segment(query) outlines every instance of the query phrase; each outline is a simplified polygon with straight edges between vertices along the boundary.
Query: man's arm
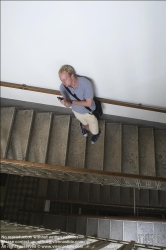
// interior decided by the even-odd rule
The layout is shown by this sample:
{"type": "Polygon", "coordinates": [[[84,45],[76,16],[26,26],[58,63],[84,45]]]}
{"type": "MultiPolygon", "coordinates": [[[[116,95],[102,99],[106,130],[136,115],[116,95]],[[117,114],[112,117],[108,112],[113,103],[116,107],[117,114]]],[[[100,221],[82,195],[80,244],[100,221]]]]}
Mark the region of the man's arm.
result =
{"type": "Polygon", "coordinates": [[[67,98],[62,99],[64,100],[60,100],[61,104],[62,104],[66,107],[68,108],[71,107],[71,101],[67,98]]]}
{"type": "Polygon", "coordinates": [[[72,105],[73,104],[80,106],[90,107],[91,106],[93,102],[93,98],[90,98],[83,101],[80,101],[76,100],[72,101],[72,105]]]}

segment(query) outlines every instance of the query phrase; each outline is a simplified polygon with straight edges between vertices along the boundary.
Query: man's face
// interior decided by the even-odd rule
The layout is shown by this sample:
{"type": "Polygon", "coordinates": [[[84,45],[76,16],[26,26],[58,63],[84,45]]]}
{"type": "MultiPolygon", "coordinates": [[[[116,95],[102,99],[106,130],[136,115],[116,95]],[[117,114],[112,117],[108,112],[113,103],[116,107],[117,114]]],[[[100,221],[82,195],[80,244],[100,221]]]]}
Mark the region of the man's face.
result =
{"type": "Polygon", "coordinates": [[[73,75],[70,76],[67,72],[63,72],[59,74],[59,77],[63,85],[67,87],[70,86],[71,86],[73,77],[73,75]]]}

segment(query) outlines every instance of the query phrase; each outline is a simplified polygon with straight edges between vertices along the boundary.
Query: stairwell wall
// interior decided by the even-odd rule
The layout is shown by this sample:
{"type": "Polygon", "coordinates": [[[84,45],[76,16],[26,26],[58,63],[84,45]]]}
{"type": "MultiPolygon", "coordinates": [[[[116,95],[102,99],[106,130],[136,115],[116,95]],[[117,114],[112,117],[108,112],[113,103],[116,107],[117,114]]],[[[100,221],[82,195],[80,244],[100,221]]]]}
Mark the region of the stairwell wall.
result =
{"type": "MultiPolygon", "coordinates": [[[[2,1],[2,12],[1,46],[2,50],[1,61],[1,80],[3,81],[40,87],[58,90],[60,82],[57,73],[61,65],[66,64],[70,64],[74,66],[78,74],[89,77],[94,85],[96,96],[109,99],[137,103],[166,108],[166,83],[165,85],[166,73],[165,69],[166,61],[166,34],[164,31],[166,24],[166,3],[161,1],[149,1],[135,2],[127,1],[123,2],[119,1],[92,1],[88,2],[56,1],[27,1],[21,2],[2,1]]],[[[155,112],[139,110],[112,105],[104,104],[103,106],[105,114],[135,118],[139,119],[166,123],[166,119],[165,114],[160,114],[155,112]]],[[[5,98],[41,103],[48,105],[52,105],[61,106],[55,96],[27,91],[2,88],[1,96],[5,98]]]]}

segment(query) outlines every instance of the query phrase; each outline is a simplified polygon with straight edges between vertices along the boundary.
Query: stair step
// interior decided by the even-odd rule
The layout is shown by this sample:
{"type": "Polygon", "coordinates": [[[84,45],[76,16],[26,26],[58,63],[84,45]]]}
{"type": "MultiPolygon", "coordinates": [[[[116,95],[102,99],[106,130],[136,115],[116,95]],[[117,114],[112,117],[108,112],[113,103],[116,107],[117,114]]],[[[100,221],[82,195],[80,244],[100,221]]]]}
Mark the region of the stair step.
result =
{"type": "Polygon", "coordinates": [[[76,234],[79,234],[86,235],[86,230],[87,222],[87,218],[83,217],[77,217],[76,226],[76,234]]]}
{"type": "Polygon", "coordinates": [[[130,205],[134,205],[134,191],[135,190],[135,203],[136,205],[140,205],[140,190],[136,188],[135,189],[134,188],[131,188],[130,193],[130,205]]]}
{"type": "Polygon", "coordinates": [[[100,185],[98,184],[90,184],[89,200],[91,202],[99,203],[100,201],[100,185]]]}
{"type": "Polygon", "coordinates": [[[75,233],[76,233],[76,222],[77,218],[75,217],[69,217],[68,215],[67,219],[66,232],[75,233]]]}
{"type": "Polygon", "coordinates": [[[30,135],[33,117],[34,112],[32,111],[34,110],[18,110],[15,116],[14,122],[13,123],[13,127],[11,136],[10,143],[7,155],[7,158],[11,159],[20,160],[26,160],[26,156],[27,152],[29,139],[30,135]]]}
{"type": "Polygon", "coordinates": [[[154,231],[153,244],[156,245],[164,246],[165,248],[166,244],[166,223],[156,222],[154,222],[154,231]]]}
{"type": "Polygon", "coordinates": [[[37,213],[39,214],[35,214],[35,226],[39,226],[39,227],[43,226],[44,216],[44,214],[42,213],[37,213]]]}
{"type": "Polygon", "coordinates": [[[87,221],[86,235],[90,236],[97,237],[98,225],[98,219],[88,218],[87,221]]]}
{"type": "Polygon", "coordinates": [[[98,237],[104,238],[108,238],[109,240],[110,236],[110,220],[106,219],[99,219],[98,222],[98,237]]]}
{"type": "Polygon", "coordinates": [[[110,238],[113,239],[119,240],[123,240],[123,221],[119,220],[111,220],[110,225],[111,226],[110,229],[111,227],[110,232],[110,238]]]}
{"type": "Polygon", "coordinates": [[[152,176],[156,176],[155,161],[154,142],[154,138],[153,129],[149,128],[139,128],[139,162],[140,170],[139,174],[141,175],[152,176]]]}
{"type": "Polygon", "coordinates": [[[71,120],[71,124],[69,138],[68,154],[67,161],[67,166],[75,167],[80,168],[84,168],[85,162],[85,156],[86,142],[86,138],[81,134],[81,130],[79,125],[79,121],[75,118],[72,118],[71,120]]]}
{"type": "Polygon", "coordinates": [[[0,131],[1,135],[1,149],[0,147],[1,158],[6,158],[7,151],[9,143],[11,133],[12,129],[12,127],[15,115],[16,109],[12,107],[8,107],[10,108],[2,108],[0,109],[1,113],[1,121],[0,125],[1,127],[0,131]]]}
{"type": "Polygon", "coordinates": [[[121,172],[121,157],[122,147],[122,128],[121,124],[113,123],[106,123],[105,139],[105,143],[104,148],[105,148],[104,153],[104,171],[119,172],[121,172]]]}
{"type": "Polygon", "coordinates": [[[125,241],[129,241],[133,240],[133,241],[137,242],[137,222],[131,221],[123,221],[123,240],[125,241]]]}
{"type": "Polygon", "coordinates": [[[103,203],[110,203],[110,186],[108,185],[106,186],[100,186],[100,202],[103,203]]]}
{"type": "Polygon", "coordinates": [[[38,181],[38,185],[37,196],[39,196],[46,197],[47,193],[48,179],[44,178],[39,178],[38,181]]]}
{"type": "Polygon", "coordinates": [[[51,128],[49,145],[48,149],[48,161],[47,159],[48,164],[58,165],[62,165],[63,167],[66,163],[67,153],[68,142],[68,138],[70,122],[70,116],[66,115],[56,115],[58,116],[53,116],[53,119],[51,128]]]}
{"type": "Polygon", "coordinates": [[[118,186],[110,186],[110,203],[113,204],[120,204],[120,187],[118,186]]]}
{"type": "Polygon", "coordinates": [[[85,168],[87,169],[102,170],[103,170],[104,152],[104,147],[105,129],[105,121],[99,121],[99,128],[101,129],[101,133],[100,136],[95,144],[92,145],[91,143],[91,139],[92,135],[89,134],[87,141],[86,158],[85,168]]]}
{"type": "Polygon", "coordinates": [[[159,202],[160,206],[165,207],[166,207],[166,191],[160,190],[159,191],[159,202]]]}
{"type": "Polygon", "coordinates": [[[64,231],[66,230],[66,226],[67,218],[66,216],[50,215],[45,215],[43,224],[45,228],[50,229],[54,229],[64,231]]]}
{"type": "Polygon", "coordinates": [[[50,128],[51,123],[52,113],[38,113],[35,115],[33,127],[30,140],[29,146],[29,150],[27,160],[32,162],[36,162],[45,163],[46,159],[48,143],[49,138],[50,128]]]}
{"type": "Polygon", "coordinates": [[[66,200],[65,199],[67,200],[68,198],[69,182],[69,181],[59,181],[58,192],[57,198],[60,199],[66,200]]]}
{"type": "Polygon", "coordinates": [[[89,197],[90,187],[90,183],[80,183],[79,196],[79,200],[84,201],[89,201],[89,197]]]}
{"type": "Polygon", "coordinates": [[[120,203],[126,205],[130,205],[131,200],[130,196],[131,196],[130,192],[130,188],[128,187],[120,187],[120,203]]]}
{"type": "Polygon", "coordinates": [[[166,130],[156,130],[154,131],[155,139],[155,154],[156,164],[156,168],[157,176],[160,177],[166,177],[166,130]]]}
{"type": "Polygon", "coordinates": [[[36,226],[40,227],[43,226],[44,216],[44,214],[42,213],[31,213],[30,226],[36,226]]]}
{"type": "Polygon", "coordinates": [[[152,222],[137,222],[137,234],[138,236],[137,241],[138,243],[151,244],[152,246],[153,242],[154,228],[154,223],[152,222]]]}
{"type": "Polygon", "coordinates": [[[80,183],[78,182],[74,182],[70,181],[69,184],[69,192],[68,199],[71,200],[78,200],[79,198],[79,191],[80,183]]]}
{"type": "Polygon", "coordinates": [[[123,125],[122,130],[122,170],[123,173],[135,174],[139,174],[138,155],[138,127],[134,125],[123,125]]]}
{"type": "Polygon", "coordinates": [[[147,189],[140,189],[140,205],[143,206],[149,206],[149,190],[147,189]]]}
{"type": "Polygon", "coordinates": [[[46,197],[49,199],[56,199],[58,195],[58,191],[59,181],[60,180],[50,179],[48,181],[47,189],[47,193],[46,197]]]}
{"type": "Polygon", "coordinates": [[[159,205],[159,200],[158,197],[159,199],[158,194],[158,190],[149,190],[149,206],[153,206],[158,207],[159,205]]]}

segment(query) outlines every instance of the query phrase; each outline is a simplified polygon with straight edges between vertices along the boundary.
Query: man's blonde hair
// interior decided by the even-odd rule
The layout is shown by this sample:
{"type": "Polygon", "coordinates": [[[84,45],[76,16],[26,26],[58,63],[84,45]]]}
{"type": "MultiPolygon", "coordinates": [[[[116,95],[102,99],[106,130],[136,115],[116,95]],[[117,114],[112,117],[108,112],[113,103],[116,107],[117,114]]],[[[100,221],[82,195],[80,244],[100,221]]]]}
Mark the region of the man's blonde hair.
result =
{"type": "Polygon", "coordinates": [[[61,73],[66,72],[71,76],[73,73],[75,75],[76,74],[74,68],[72,66],[68,65],[63,65],[60,69],[58,73],[60,74],[61,73]]]}

